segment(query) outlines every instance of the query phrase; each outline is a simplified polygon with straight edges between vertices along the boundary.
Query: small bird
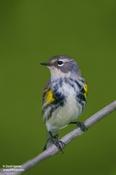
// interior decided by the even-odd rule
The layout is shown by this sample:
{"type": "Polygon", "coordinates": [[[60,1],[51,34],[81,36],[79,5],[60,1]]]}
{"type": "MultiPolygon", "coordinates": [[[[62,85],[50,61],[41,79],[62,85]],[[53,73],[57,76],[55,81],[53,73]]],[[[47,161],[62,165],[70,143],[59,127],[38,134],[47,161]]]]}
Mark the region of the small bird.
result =
{"type": "Polygon", "coordinates": [[[47,143],[45,144],[44,149],[44,150],[52,144],[54,144],[62,151],[64,144],[60,139],[59,141],[58,134],[59,130],[69,125],[70,124],[76,124],[79,128],[80,126],[81,130],[85,131],[86,129],[85,125],[81,122],[78,121],[78,118],[82,113],[85,107],[87,94],[87,84],[81,73],[79,66],[74,59],[68,56],[62,55],[58,55],[60,56],[55,56],[50,59],[47,63],[39,63],[49,68],[51,75],[51,77],[46,86],[43,92],[42,107],[44,121],[47,129],[48,135],[47,143]]]}

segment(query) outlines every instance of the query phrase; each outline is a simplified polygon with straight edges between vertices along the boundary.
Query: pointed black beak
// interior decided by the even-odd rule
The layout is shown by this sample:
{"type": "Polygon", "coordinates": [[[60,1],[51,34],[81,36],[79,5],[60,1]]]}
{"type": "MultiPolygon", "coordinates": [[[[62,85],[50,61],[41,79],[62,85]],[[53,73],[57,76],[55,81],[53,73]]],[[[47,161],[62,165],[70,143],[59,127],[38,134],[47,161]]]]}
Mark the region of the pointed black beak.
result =
{"type": "Polygon", "coordinates": [[[40,63],[40,65],[46,66],[50,66],[50,64],[48,63],[40,63]]]}

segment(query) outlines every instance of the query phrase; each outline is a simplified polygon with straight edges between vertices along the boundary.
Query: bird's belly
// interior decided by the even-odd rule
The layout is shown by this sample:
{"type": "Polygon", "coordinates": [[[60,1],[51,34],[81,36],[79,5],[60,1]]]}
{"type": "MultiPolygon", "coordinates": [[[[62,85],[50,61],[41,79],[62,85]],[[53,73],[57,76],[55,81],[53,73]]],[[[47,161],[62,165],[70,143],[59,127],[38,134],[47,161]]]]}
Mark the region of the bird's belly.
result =
{"type": "Polygon", "coordinates": [[[80,115],[82,109],[81,108],[80,104],[78,103],[77,102],[74,96],[69,96],[64,106],[62,108],[62,106],[57,109],[53,112],[51,118],[50,116],[49,120],[46,121],[46,124],[48,131],[56,131],[67,126],[70,122],[75,121],[77,120],[79,115],[80,115]]]}

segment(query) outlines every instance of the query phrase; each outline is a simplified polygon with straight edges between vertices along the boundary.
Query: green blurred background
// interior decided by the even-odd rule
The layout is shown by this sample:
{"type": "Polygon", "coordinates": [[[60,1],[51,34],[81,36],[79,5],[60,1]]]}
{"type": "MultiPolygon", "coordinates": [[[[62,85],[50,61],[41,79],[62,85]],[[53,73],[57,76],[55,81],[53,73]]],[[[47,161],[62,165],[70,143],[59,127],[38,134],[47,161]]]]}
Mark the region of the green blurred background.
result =
{"type": "MultiPolygon", "coordinates": [[[[41,150],[46,138],[46,133],[41,114],[41,93],[45,83],[49,77],[49,71],[39,65],[40,61],[46,60],[52,56],[60,54],[65,54],[76,58],[79,63],[83,73],[87,80],[89,88],[88,103],[85,112],[81,118],[83,120],[98,110],[106,104],[115,99],[116,91],[115,69],[116,69],[116,0],[99,0],[95,1],[89,0],[71,0],[73,1],[65,0],[51,0],[47,1],[43,0],[16,0],[4,1],[0,1],[0,100],[0,166],[5,165],[19,165],[37,155],[41,150]]],[[[112,113],[105,119],[97,124],[82,136],[76,139],[65,148],[65,154],[59,154],[43,162],[26,173],[23,174],[28,175],[35,175],[39,174],[44,175],[64,174],[95,175],[116,175],[116,113],[112,113]]],[[[68,127],[61,132],[61,136],[73,129],[72,127],[68,127]]]]}

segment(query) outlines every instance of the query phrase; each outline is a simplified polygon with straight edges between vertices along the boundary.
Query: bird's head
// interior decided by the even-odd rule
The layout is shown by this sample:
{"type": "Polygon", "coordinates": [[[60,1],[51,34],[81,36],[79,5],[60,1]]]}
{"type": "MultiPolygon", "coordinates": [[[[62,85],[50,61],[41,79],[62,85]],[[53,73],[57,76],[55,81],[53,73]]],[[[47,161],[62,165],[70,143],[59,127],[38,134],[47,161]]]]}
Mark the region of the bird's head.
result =
{"type": "Polygon", "coordinates": [[[55,56],[50,59],[49,60],[48,62],[44,63],[40,63],[40,64],[48,67],[51,73],[51,77],[52,79],[63,78],[67,77],[76,78],[81,75],[80,71],[79,66],[74,60],[75,59],[73,59],[68,56],[61,55],[59,56],[55,56]]]}

